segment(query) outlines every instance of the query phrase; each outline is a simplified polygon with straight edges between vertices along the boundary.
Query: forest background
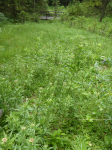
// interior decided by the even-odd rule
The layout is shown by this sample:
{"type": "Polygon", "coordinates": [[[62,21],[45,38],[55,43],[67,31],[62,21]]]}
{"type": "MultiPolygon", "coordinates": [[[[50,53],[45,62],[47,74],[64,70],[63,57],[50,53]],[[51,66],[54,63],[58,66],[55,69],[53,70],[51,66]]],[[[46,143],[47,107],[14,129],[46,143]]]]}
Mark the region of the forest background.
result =
{"type": "Polygon", "coordinates": [[[112,0],[6,0],[8,1],[1,0],[0,3],[0,12],[4,14],[0,14],[0,15],[1,20],[4,19],[4,15],[8,18],[9,18],[10,21],[15,22],[29,21],[31,20],[34,21],[38,21],[39,15],[39,10],[49,10],[49,6],[54,6],[55,10],[58,10],[59,7],[57,6],[62,6],[66,7],[69,6],[67,5],[72,6],[70,11],[70,13],[68,10],[68,12],[70,16],[75,15],[82,16],[86,15],[87,16],[96,15],[100,15],[100,22],[106,13],[106,15],[111,15],[112,13],[112,0]],[[78,4],[76,8],[76,3],[78,4]],[[80,2],[81,5],[79,5],[80,2]],[[73,7],[74,4],[75,7],[73,7]]]}

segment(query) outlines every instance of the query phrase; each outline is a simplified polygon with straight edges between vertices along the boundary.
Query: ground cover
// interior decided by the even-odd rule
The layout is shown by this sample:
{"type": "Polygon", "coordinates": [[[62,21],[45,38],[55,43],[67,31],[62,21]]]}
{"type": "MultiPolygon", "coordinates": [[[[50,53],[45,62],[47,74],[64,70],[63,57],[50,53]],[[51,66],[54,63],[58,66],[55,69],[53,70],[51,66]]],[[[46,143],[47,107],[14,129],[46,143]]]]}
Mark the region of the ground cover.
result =
{"type": "Polygon", "coordinates": [[[112,149],[112,119],[111,121],[112,103],[112,52],[111,50],[112,46],[110,38],[86,31],[82,29],[69,28],[66,26],[58,22],[44,22],[37,23],[15,24],[16,25],[8,24],[1,27],[0,34],[0,109],[4,109],[4,113],[0,121],[0,150],[8,149],[12,150],[16,149],[23,150],[34,150],[38,149],[46,150],[50,149],[59,150],[75,150],[107,150],[112,149]]]}
{"type": "Polygon", "coordinates": [[[85,30],[90,32],[93,33],[97,34],[111,38],[112,38],[112,19],[109,17],[108,16],[104,18],[102,22],[99,22],[99,16],[93,17],[78,16],[78,17],[73,16],[69,16],[69,14],[68,13],[64,13],[61,17],[61,21],[69,27],[71,27],[85,30]]]}

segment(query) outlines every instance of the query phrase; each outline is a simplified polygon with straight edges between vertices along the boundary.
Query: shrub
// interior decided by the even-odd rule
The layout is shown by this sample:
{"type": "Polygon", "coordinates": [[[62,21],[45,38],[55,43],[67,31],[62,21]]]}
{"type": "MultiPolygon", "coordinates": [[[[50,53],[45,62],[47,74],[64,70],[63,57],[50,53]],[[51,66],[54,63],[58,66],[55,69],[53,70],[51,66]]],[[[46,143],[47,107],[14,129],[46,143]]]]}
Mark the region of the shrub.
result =
{"type": "Polygon", "coordinates": [[[38,22],[39,20],[39,14],[37,13],[31,13],[31,14],[22,10],[18,15],[18,21],[22,23],[25,23],[25,21],[29,21],[38,22]]]}
{"type": "Polygon", "coordinates": [[[108,31],[108,36],[111,37],[112,37],[112,29],[111,27],[108,31]]]}
{"type": "Polygon", "coordinates": [[[31,15],[31,20],[35,22],[39,22],[39,14],[35,13],[34,13],[32,14],[31,15]]]}
{"type": "Polygon", "coordinates": [[[0,14],[0,21],[6,21],[7,19],[1,11],[0,14]]]}
{"type": "Polygon", "coordinates": [[[28,20],[28,13],[23,10],[18,14],[18,16],[19,22],[24,23],[25,23],[26,20],[28,20]]]}
{"type": "Polygon", "coordinates": [[[85,17],[84,16],[80,16],[76,18],[76,22],[77,22],[79,27],[83,28],[83,26],[85,22],[85,17]]]}
{"type": "Polygon", "coordinates": [[[67,11],[69,14],[69,16],[75,16],[76,17],[84,15],[82,14],[84,13],[80,3],[78,1],[75,5],[73,4],[69,5],[67,11]]]}
{"type": "Polygon", "coordinates": [[[69,16],[70,15],[66,12],[63,14],[62,14],[60,18],[61,22],[67,21],[69,16]]]}

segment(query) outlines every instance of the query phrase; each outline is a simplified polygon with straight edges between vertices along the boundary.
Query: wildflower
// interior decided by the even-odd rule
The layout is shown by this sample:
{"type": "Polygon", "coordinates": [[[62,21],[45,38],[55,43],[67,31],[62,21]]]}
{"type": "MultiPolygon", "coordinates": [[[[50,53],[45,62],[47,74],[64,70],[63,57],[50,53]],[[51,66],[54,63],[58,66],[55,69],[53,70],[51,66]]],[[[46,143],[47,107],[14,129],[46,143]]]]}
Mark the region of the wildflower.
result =
{"type": "Polygon", "coordinates": [[[101,87],[103,87],[103,84],[101,84],[101,87]]]}
{"type": "Polygon", "coordinates": [[[105,61],[106,60],[103,60],[103,64],[105,61]]]}
{"type": "Polygon", "coordinates": [[[101,59],[104,59],[105,57],[106,56],[101,56],[101,59]]]}
{"type": "Polygon", "coordinates": [[[63,82],[63,86],[66,85],[68,84],[65,82],[63,82]]]}
{"type": "Polygon", "coordinates": [[[79,45],[79,47],[83,47],[83,45],[79,45]]]}
{"type": "Polygon", "coordinates": [[[44,148],[47,148],[48,146],[49,145],[44,145],[44,148]]]}
{"type": "Polygon", "coordinates": [[[101,44],[99,42],[98,46],[101,47],[101,44]]]}
{"type": "Polygon", "coordinates": [[[2,141],[3,143],[7,142],[7,138],[3,138],[2,141]]]}
{"type": "Polygon", "coordinates": [[[26,128],[27,127],[22,127],[22,130],[25,130],[26,128]]]}
{"type": "Polygon", "coordinates": [[[32,143],[34,142],[34,139],[32,138],[30,138],[29,142],[32,143]]]}
{"type": "Polygon", "coordinates": [[[100,112],[101,111],[104,109],[100,108],[100,112]]]}
{"type": "Polygon", "coordinates": [[[39,87],[40,90],[45,89],[43,87],[39,87]]]}
{"type": "Polygon", "coordinates": [[[34,124],[31,124],[31,126],[34,126],[34,124]]]}
{"type": "Polygon", "coordinates": [[[89,146],[92,146],[91,141],[89,141],[89,146]]]}
{"type": "Polygon", "coordinates": [[[47,99],[48,102],[53,101],[51,99],[47,99]]]}
{"type": "Polygon", "coordinates": [[[17,80],[14,81],[17,82],[17,80]]]}
{"type": "Polygon", "coordinates": [[[49,84],[52,85],[52,83],[49,84]]]}

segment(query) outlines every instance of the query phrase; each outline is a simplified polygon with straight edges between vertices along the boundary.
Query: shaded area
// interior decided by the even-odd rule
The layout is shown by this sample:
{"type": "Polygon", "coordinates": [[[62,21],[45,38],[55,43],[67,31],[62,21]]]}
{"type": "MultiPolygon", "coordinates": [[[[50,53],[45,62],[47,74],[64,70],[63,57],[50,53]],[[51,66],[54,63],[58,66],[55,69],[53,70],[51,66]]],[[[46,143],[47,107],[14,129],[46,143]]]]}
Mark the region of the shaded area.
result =
{"type": "Polygon", "coordinates": [[[56,17],[48,16],[40,16],[39,18],[42,20],[52,20],[56,18],[56,19],[60,19],[60,17],[56,17]]]}

